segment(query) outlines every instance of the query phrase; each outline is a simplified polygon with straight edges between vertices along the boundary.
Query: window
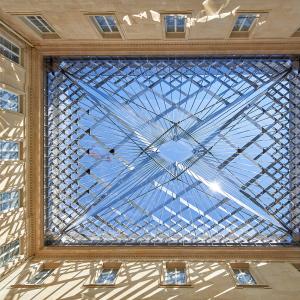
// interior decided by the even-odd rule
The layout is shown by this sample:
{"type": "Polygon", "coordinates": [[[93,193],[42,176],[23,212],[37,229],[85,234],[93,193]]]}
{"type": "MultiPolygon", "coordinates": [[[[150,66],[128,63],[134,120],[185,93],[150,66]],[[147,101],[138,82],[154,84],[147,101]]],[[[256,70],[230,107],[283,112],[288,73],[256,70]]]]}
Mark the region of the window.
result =
{"type": "Polygon", "coordinates": [[[111,15],[97,15],[93,16],[90,16],[91,19],[96,26],[98,30],[103,38],[120,38],[122,37],[115,16],[111,15]]]}
{"type": "Polygon", "coordinates": [[[48,24],[42,16],[25,16],[26,20],[37,30],[41,33],[53,33],[55,32],[53,28],[48,24]]]}
{"type": "Polygon", "coordinates": [[[12,191],[8,192],[1,192],[0,195],[0,212],[5,212],[5,211],[19,207],[19,191],[12,191]]]}
{"type": "Polygon", "coordinates": [[[242,269],[233,268],[233,270],[235,277],[236,283],[239,285],[256,285],[256,282],[254,278],[250,272],[249,269],[244,268],[242,269]]]}
{"type": "Polygon", "coordinates": [[[186,16],[184,15],[168,15],[166,16],[165,17],[165,28],[166,32],[170,33],[174,33],[179,32],[181,33],[185,31],[186,16]]]}
{"type": "Polygon", "coordinates": [[[20,49],[15,45],[11,42],[2,36],[0,36],[0,53],[9,59],[17,63],[21,62],[20,61],[20,49]]]}
{"type": "Polygon", "coordinates": [[[171,285],[175,285],[186,284],[186,274],[185,269],[181,268],[177,268],[176,267],[172,268],[167,268],[166,271],[165,279],[165,283],[171,285]]]}
{"type": "Polygon", "coordinates": [[[0,267],[5,266],[8,262],[12,260],[18,255],[19,255],[19,240],[17,240],[5,245],[4,245],[0,247],[0,267]]]}
{"type": "Polygon", "coordinates": [[[237,19],[235,23],[232,31],[237,32],[250,31],[251,28],[254,23],[254,21],[260,16],[257,14],[240,14],[237,19]]]}
{"type": "Polygon", "coordinates": [[[15,111],[19,111],[19,97],[16,95],[3,89],[0,89],[0,109],[15,111]]]}
{"type": "Polygon", "coordinates": [[[261,14],[255,13],[240,13],[237,18],[234,24],[232,31],[230,35],[231,38],[248,38],[253,31],[257,19],[261,17],[261,15],[265,15],[267,13],[259,13],[261,14]]]}
{"type": "Polygon", "coordinates": [[[51,275],[54,270],[54,269],[43,268],[35,274],[30,278],[28,279],[26,283],[35,285],[42,284],[45,280],[47,278],[51,275]]]}
{"type": "Polygon", "coordinates": [[[100,284],[107,285],[115,284],[115,283],[119,269],[113,268],[103,268],[100,274],[100,275],[96,281],[96,284],[100,284]]]}
{"type": "Polygon", "coordinates": [[[163,266],[163,271],[161,275],[162,285],[176,285],[180,286],[182,285],[186,286],[191,285],[190,282],[187,270],[188,270],[186,263],[182,262],[166,262],[163,266]]]}
{"type": "Polygon", "coordinates": [[[100,29],[103,33],[110,33],[119,32],[119,30],[117,26],[115,18],[111,15],[106,15],[108,16],[94,16],[95,19],[100,29]]]}
{"type": "Polygon", "coordinates": [[[6,141],[1,141],[0,139],[0,160],[15,160],[19,159],[19,144],[18,142],[6,141]]]}

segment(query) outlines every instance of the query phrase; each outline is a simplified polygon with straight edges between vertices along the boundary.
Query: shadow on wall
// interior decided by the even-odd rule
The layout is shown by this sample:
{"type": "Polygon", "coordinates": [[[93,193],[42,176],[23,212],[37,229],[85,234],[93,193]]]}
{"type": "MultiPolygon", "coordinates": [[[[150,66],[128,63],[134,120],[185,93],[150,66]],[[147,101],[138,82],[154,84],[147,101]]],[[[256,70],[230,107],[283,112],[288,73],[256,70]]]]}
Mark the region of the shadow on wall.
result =
{"type": "MultiPolygon", "coordinates": [[[[197,299],[217,299],[222,295],[229,294],[234,288],[234,284],[224,263],[192,263],[189,270],[193,286],[183,288],[162,287],[159,285],[161,262],[127,262],[122,265],[115,287],[106,287],[89,288],[83,286],[89,279],[91,268],[95,267],[95,263],[77,262],[65,262],[54,274],[50,284],[42,288],[15,288],[7,290],[6,299],[23,299],[50,300],[59,299],[63,300],[78,299],[125,300],[150,299],[154,300],[165,299],[176,299],[180,300],[197,299]]],[[[17,282],[24,280],[24,272],[18,277],[17,282]]],[[[231,299],[230,297],[225,299],[231,299]]]]}
{"type": "Polygon", "coordinates": [[[24,139],[24,116],[18,113],[1,110],[0,111],[0,139],[6,140],[8,139],[12,139],[16,141],[20,141],[20,140],[24,139]]]}
{"type": "MultiPolygon", "coordinates": [[[[195,16],[191,17],[187,17],[187,22],[186,26],[189,28],[194,26],[198,23],[206,23],[215,19],[221,19],[232,16],[235,16],[236,12],[240,6],[237,6],[233,9],[226,11],[226,7],[230,4],[231,0],[206,0],[202,2],[202,10],[195,16]]],[[[125,15],[122,20],[127,23],[130,27],[134,22],[135,19],[147,19],[154,22],[161,22],[161,15],[159,12],[152,10],[144,11],[130,15],[125,15]]],[[[199,3],[200,5],[200,0],[199,3]]]]}
{"type": "Polygon", "coordinates": [[[24,183],[24,164],[23,162],[15,161],[0,161],[0,191],[6,191],[10,190],[19,189],[23,187],[24,183]]]}

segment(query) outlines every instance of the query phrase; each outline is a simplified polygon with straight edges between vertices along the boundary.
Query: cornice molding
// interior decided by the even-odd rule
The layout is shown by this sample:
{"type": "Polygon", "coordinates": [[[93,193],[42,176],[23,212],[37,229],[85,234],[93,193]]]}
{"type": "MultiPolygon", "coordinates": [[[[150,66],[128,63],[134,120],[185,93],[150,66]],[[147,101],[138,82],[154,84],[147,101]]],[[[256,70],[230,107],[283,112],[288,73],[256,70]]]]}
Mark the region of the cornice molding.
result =
{"type": "Polygon", "coordinates": [[[169,258],[181,260],[184,259],[191,259],[205,261],[243,260],[286,261],[300,261],[300,247],[268,247],[264,248],[260,247],[187,247],[189,246],[175,247],[170,246],[162,247],[146,247],[142,246],[126,247],[105,247],[101,246],[95,247],[77,246],[79,247],[67,246],[62,246],[60,247],[45,247],[36,253],[36,256],[42,259],[76,259],[74,260],[85,259],[87,260],[99,258],[104,259],[118,259],[145,260],[154,259],[159,260],[169,258]]]}
{"type": "Polygon", "coordinates": [[[209,41],[208,42],[190,41],[176,41],[160,42],[156,41],[150,42],[145,41],[125,42],[79,42],[50,44],[35,46],[42,55],[124,55],[128,56],[139,55],[232,55],[247,54],[251,55],[272,54],[300,54],[300,40],[290,41],[291,40],[255,41],[230,41],[225,42],[209,41]]]}
{"type": "Polygon", "coordinates": [[[287,261],[300,262],[300,247],[204,247],[184,246],[180,247],[168,246],[164,247],[158,246],[120,246],[116,247],[104,246],[93,247],[77,246],[44,247],[43,224],[43,137],[42,133],[43,115],[43,56],[52,55],[66,55],[70,56],[89,55],[205,55],[262,54],[300,54],[300,40],[296,43],[288,44],[277,43],[259,44],[251,44],[236,43],[226,46],[222,45],[191,43],[179,43],[179,42],[155,44],[141,43],[135,43],[80,44],[41,46],[33,49],[31,73],[32,91],[28,100],[28,137],[29,161],[28,165],[29,171],[29,213],[30,223],[29,230],[30,255],[34,255],[36,259],[75,260],[114,259],[123,259],[145,261],[149,260],[174,259],[180,260],[184,259],[206,261],[240,260],[275,261],[287,261]]]}

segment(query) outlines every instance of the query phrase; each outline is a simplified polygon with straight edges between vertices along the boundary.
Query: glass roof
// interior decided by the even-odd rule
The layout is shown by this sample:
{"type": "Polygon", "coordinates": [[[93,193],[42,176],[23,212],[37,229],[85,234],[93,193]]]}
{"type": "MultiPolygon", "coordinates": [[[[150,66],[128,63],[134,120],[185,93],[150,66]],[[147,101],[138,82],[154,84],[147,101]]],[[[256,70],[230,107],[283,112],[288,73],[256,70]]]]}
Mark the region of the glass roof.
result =
{"type": "Polygon", "coordinates": [[[299,90],[295,85],[299,78],[292,68],[292,61],[287,57],[167,58],[113,58],[109,57],[71,58],[46,58],[45,145],[45,244],[75,245],[80,244],[142,244],[230,245],[291,244],[293,233],[299,226],[299,208],[294,191],[297,179],[294,162],[296,128],[300,123],[293,110],[299,102],[299,90]]]}

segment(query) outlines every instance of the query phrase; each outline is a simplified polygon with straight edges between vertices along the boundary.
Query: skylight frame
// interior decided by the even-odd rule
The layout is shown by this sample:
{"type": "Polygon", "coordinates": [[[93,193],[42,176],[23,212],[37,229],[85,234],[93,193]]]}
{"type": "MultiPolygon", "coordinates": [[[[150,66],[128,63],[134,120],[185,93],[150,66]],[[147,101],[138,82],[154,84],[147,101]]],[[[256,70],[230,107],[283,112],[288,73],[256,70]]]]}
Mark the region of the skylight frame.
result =
{"type": "Polygon", "coordinates": [[[128,243],[127,241],[126,243],[128,243]]]}

